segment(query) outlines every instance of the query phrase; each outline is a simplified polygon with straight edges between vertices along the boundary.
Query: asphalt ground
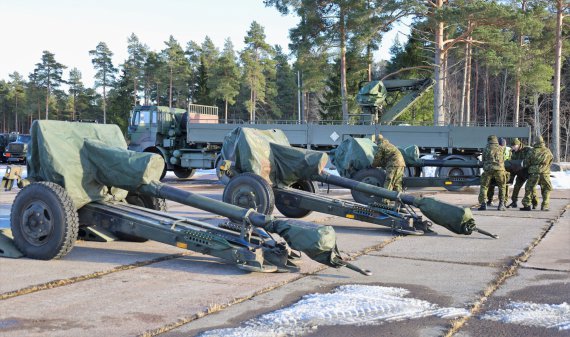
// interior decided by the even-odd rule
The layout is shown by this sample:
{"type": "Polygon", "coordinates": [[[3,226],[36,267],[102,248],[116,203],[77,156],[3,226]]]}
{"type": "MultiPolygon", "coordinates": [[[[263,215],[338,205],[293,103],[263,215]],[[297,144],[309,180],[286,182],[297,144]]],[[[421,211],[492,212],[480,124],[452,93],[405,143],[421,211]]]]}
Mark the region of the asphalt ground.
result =
{"type": "MultiPolygon", "coordinates": [[[[49,261],[0,258],[0,336],[134,336],[138,335],[191,336],[214,329],[236,327],[251,319],[295,303],[307,294],[329,292],[341,285],[351,284],[406,288],[409,292],[408,297],[428,301],[441,307],[464,308],[472,314],[464,318],[443,318],[431,316],[407,320],[381,322],[373,324],[315,326],[307,335],[330,336],[570,336],[570,330],[527,326],[481,319],[485,313],[500,308],[513,301],[553,304],[570,303],[570,237],[570,190],[554,190],[549,212],[523,212],[516,210],[474,212],[477,225],[501,236],[496,240],[477,234],[469,236],[457,235],[435,225],[438,235],[422,236],[399,236],[386,227],[314,213],[303,220],[335,226],[339,248],[344,256],[350,256],[358,266],[372,270],[373,276],[364,276],[347,269],[326,268],[304,257],[298,273],[248,273],[220,259],[153,242],[137,243],[116,241],[107,243],[78,241],[74,249],[64,259],[49,261]]],[[[413,194],[424,195],[467,207],[475,207],[478,189],[450,192],[436,188],[412,190],[413,194]]],[[[212,176],[204,176],[186,182],[167,179],[168,184],[221,200],[223,188],[212,176]]],[[[178,215],[215,223],[223,222],[222,218],[199,210],[168,202],[169,211],[178,215]]],[[[18,189],[0,193],[0,227],[8,227],[10,207],[18,189]]],[[[336,198],[351,199],[347,190],[333,189],[330,194],[336,198]]]]}

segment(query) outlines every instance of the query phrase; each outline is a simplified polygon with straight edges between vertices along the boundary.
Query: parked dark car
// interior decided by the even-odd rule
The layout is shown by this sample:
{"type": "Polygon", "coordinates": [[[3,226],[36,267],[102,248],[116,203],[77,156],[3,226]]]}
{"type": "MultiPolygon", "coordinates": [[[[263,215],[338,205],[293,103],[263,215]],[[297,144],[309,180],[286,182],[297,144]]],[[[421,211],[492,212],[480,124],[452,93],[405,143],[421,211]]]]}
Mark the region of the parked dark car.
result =
{"type": "Polygon", "coordinates": [[[26,163],[26,156],[28,147],[28,143],[31,141],[31,136],[26,134],[20,134],[15,141],[8,144],[4,152],[4,156],[7,160],[7,162],[12,163],[26,163]]]}

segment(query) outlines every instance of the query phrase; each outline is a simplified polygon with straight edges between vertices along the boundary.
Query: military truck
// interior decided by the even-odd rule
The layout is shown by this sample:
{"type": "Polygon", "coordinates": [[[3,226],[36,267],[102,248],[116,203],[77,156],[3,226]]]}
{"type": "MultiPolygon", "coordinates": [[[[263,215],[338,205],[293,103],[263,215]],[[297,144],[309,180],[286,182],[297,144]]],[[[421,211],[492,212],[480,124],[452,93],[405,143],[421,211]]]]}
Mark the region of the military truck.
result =
{"type": "Polygon", "coordinates": [[[29,134],[19,134],[15,141],[9,143],[6,147],[4,151],[3,155],[6,159],[7,162],[12,163],[26,163],[26,157],[28,146],[29,141],[30,143],[31,137],[29,134]]]}
{"type": "MultiPolygon", "coordinates": [[[[433,159],[452,160],[476,160],[486,144],[487,136],[496,135],[500,137],[529,139],[531,132],[530,127],[516,127],[506,124],[429,125],[405,125],[397,123],[397,118],[413,105],[432,85],[432,79],[406,80],[376,81],[362,83],[357,100],[362,109],[362,114],[354,115],[347,121],[321,121],[315,122],[292,120],[254,121],[232,120],[218,119],[218,108],[190,104],[187,111],[156,106],[138,106],[132,111],[129,126],[130,150],[142,152],[152,152],[162,155],[165,161],[165,171],[172,171],[180,178],[190,178],[197,169],[209,169],[216,168],[218,173],[223,159],[220,154],[221,146],[225,136],[236,127],[243,126],[261,129],[280,129],[284,131],[291,145],[305,148],[330,152],[347,137],[372,138],[380,132],[396,146],[418,145],[421,154],[431,154],[433,159]],[[403,92],[404,96],[389,109],[385,109],[388,93],[403,92]]],[[[467,177],[478,175],[480,169],[467,167],[441,167],[436,170],[436,175],[440,177],[456,176],[467,177]]],[[[407,167],[406,176],[419,176],[422,170],[415,167],[407,167]]],[[[217,174],[223,180],[223,175],[217,174]]]]}
{"type": "Polygon", "coordinates": [[[13,132],[9,133],[0,133],[0,162],[3,162],[2,163],[7,161],[7,159],[4,155],[4,153],[8,144],[12,142],[16,141],[18,134],[19,133],[13,132]]]}

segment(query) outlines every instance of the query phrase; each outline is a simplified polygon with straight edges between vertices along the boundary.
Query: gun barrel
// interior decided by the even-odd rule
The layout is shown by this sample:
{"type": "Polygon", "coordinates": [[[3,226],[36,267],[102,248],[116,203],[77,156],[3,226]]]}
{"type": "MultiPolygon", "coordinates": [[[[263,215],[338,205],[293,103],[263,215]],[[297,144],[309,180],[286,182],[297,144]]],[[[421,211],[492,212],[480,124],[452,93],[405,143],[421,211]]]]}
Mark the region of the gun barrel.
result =
{"type": "Polygon", "coordinates": [[[262,214],[252,210],[244,209],[244,208],[206,197],[202,196],[198,194],[175,188],[159,182],[152,182],[149,184],[142,185],[138,188],[137,192],[148,195],[169,200],[200,209],[232,219],[239,220],[247,218],[251,224],[257,227],[263,227],[272,221],[273,217],[262,214]]]}
{"type": "Polygon", "coordinates": [[[333,175],[324,172],[319,175],[313,177],[313,180],[354,190],[359,192],[366,193],[394,201],[401,200],[405,204],[414,205],[416,197],[410,195],[388,190],[381,187],[376,186],[360,182],[355,180],[333,175]]]}

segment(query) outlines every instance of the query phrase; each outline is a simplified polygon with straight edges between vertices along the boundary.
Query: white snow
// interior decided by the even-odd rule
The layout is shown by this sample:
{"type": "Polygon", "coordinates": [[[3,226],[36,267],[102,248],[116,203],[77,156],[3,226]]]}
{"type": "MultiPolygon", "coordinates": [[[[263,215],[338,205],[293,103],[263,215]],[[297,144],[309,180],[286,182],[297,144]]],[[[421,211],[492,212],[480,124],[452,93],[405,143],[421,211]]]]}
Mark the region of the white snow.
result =
{"type": "Polygon", "coordinates": [[[570,170],[565,170],[567,171],[551,172],[550,177],[551,175],[551,181],[554,189],[570,189],[570,170]]]}
{"type": "Polygon", "coordinates": [[[570,305],[565,302],[558,304],[540,304],[529,302],[512,302],[507,305],[505,309],[500,309],[489,312],[481,317],[481,319],[490,320],[499,322],[538,327],[552,328],[560,330],[570,330],[570,305]]]}
{"type": "Polygon", "coordinates": [[[222,336],[226,337],[239,336],[261,336],[268,337],[275,336],[299,336],[315,330],[318,326],[341,325],[376,325],[385,322],[406,320],[430,316],[435,316],[447,319],[470,315],[468,311],[462,308],[443,308],[423,300],[403,297],[410,292],[402,288],[360,285],[346,285],[339,287],[331,293],[306,295],[298,302],[290,306],[247,321],[239,327],[213,330],[202,333],[200,337],[222,336]]]}

